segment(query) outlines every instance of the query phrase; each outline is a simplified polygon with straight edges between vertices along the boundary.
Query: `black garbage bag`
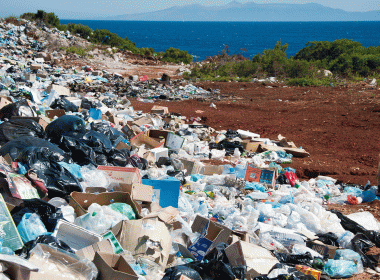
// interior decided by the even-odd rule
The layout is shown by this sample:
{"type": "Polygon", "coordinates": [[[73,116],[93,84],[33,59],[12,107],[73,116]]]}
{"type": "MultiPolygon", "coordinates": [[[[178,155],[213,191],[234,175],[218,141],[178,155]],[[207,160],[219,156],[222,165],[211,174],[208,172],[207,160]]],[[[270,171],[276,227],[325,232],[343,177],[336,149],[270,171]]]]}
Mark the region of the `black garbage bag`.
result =
{"type": "Polygon", "coordinates": [[[113,148],[112,144],[109,138],[104,134],[91,130],[90,130],[82,138],[86,144],[90,147],[97,153],[105,154],[111,152],[113,148]]]}
{"type": "Polygon", "coordinates": [[[136,155],[132,155],[129,159],[128,165],[129,164],[130,164],[134,167],[144,170],[146,170],[148,166],[149,165],[147,160],[143,158],[141,158],[136,155]]]}
{"type": "Polygon", "coordinates": [[[0,124],[0,144],[8,143],[6,142],[17,139],[24,136],[32,136],[40,138],[45,138],[46,135],[42,126],[33,120],[29,119],[11,119],[0,124]]]}
{"type": "Polygon", "coordinates": [[[129,161],[129,157],[122,151],[115,149],[113,149],[108,155],[108,156],[107,160],[109,164],[111,164],[115,166],[125,167],[128,163],[129,161]]]}
{"type": "Polygon", "coordinates": [[[17,251],[16,250],[16,254],[23,258],[28,259],[29,259],[30,255],[30,253],[37,245],[38,244],[45,244],[55,248],[63,250],[67,252],[75,254],[75,252],[64,242],[50,235],[40,235],[42,236],[38,236],[35,240],[32,240],[24,244],[23,248],[17,251]]]}
{"type": "Polygon", "coordinates": [[[206,255],[204,259],[209,261],[214,260],[221,261],[225,263],[227,263],[229,262],[227,256],[225,252],[225,250],[228,246],[228,244],[220,242],[206,255]]]}
{"type": "Polygon", "coordinates": [[[376,269],[379,259],[379,255],[368,255],[366,254],[370,248],[374,246],[374,245],[364,234],[360,233],[359,233],[351,240],[351,244],[354,251],[358,253],[361,257],[363,264],[364,267],[368,267],[372,269],[376,269]]]}
{"type": "Polygon", "coordinates": [[[327,245],[331,245],[334,246],[339,247],[338,238],[335,233],[330,232],[329,233],[323,234],[317,234],[318,238],[318,240],[322,242],[327,245]]]}
{"type": "Polygon", "coordinates": [[[61,96],[60,98],[54,100],[50,107],[53,109],[62,109],[66,111],[64,112],[78,112],[79,110],[78,106],[77,106],[65,98],[66,97],[61,96]]]}
{"type": "Polygon", "coordinates": [[[108,162],[108,160],[107,155],[99,153],[96,153],[96,157],[95,162],[96,160],[96,165],[101,165],[105,166],[109,165],[108,162]]]}
{"type": "Polygon", "coordinates": [[[170,166],[172,163],[171,159],[168,157],[160,157],[157,162],[157,165],[159,168],[163,166],[170,166]]]}
{"type": "Polygon", "coordinates": [[[182,185],[186,184],[186,182],[185,175],[183,171],[167,171],[167,175],[168,175],[177,179],[182,182],[181,183],[182,185]]]}
{"type": "Polygon", "coordinates": [[[80,184],[75,177],[66,169],[57,162],[55,158],[53,153],[47,148],[42,148],[30,147],[23,150],[19,158],[20,162],[27,164],[32,171],[36,174],[38,178],[44,182],[45,186],[48,191],[48,197],[52,198],[55,197],[65,197],[74,191],[83,192],[80,184]]]}
{"type": "Polygon", "coordinates": [[[29,147],[42,148],[47,148],[51,152],[54,157],[56,161],[68,160],[69,156],[61,149],[57,146],[46,140],[35,137],[29,136],[24,136],[17,139],[10,141],[4,145],[0,149],[0,156],[4,156],[8,153],[14,162],[19,156],[24,149],[29,147]]]}
{"type": "Polygon", "coordinates": [[[70,152],[73,161],[81,166],[91,164],[96,164],[96,155],[92,148],[85,144],[83,140],[81,140],[71,137],[67,136],[63,136],[60,141],[59,143],[59,147],[66,152],[70,152]]]}
{"type": "Polygon", "coordinates": [[[35,117],[37,116],[36,112],[30,107],[27,101],[28,100],[23,100],[7,105],[0,109],[0,116],[1,120],[8,119],[9,119],[14,116],[35,117]]]}
{"type": "Polygon", "coordinates": [[[106,98],[108,99],[103,99],[102,102],[104,104],[108,107],[111,108],[115,107],[117,103],[117,100],[110,98],[106,98]]]}
{"type": "Polygon", "coordinates": [[[230,155],[234,154],[235,149],[238,148],[241,153],[245,152],[244,151],[244,149],[240,141],[230,141],[226,139],[225,139],[217,143],[212,143],[214,142],[209,143],[209,147],[210,151],[212,149],[224,150],[223,149],[226,151],[226,155],[230,155]]]}
{"type": "Polygon", "coordinates": [[[242,138],[240,134],[236,131],[234,131],[230,129],[228,129],[226,133],[225,134],[225,135],[227,139],[231,139],[236,138],[236,137],[241,139],[242,138]]]}
{"type": "Polygon", "coordinates": [[[113,144],[115,144],[115,142],[117,139],[121,139],[121,140],[125,139],[125,134],[115,129],[106,123],[102,122],[98,122],[100,123],[91,123],[91,130],[101,133],[107,136],[112,143],[113,144]]]}
{"type": "Polygon", "coordinates": [[[378,247],[380,247],[380,235],[378,232],[371,230],[367,230],[363,227],[343,214],[336,210],[328,210],[330,211],[338,216],[338,217],[341,221],[340,223],[344,229],[350,231],[355,234],[361,233],[363,234],[372,242],[378,247]]]}
{"type": "Polygon", "coordinates": [[[85,98],[83,98],[81,104],[81,108],[84,109],[90,110],[91,108],[95,108],[99,107],[96,103],[92,101],[85,98]]]}
{"type": "Polygon", "coordinates": [[[46,133],[53,143],[59,143],[62,136],[68,136],[80,139],[86,132],[85,124],[84,120],[79,117],[71,115],[65,115],[58,118],[49,124],[46,128],[46,133]]]}
{"type": "Polygon", "coordinates": [[[286,174],[281,174],[277,177],[276,182],[278,184],[289,184],[289,182],[285,175],[286,174]]]}
{"type": "Polygon", "coordinates": [[[25,213],[35,213],[39,215],[48,232],[53,232],[59,219],[63,219],[63,215],[60,209],[40,199],[30,199],[26,200],[23,200],[22,204],[12,209],[11,214],[16,226],[21,222],[22,218],[25,213]]]}
{"type": "Polygon", "coordinates": [[[269,278],[265,276],[261,276],[253,278],[255,280],[315,280],[314,276],[304,274],[293,267],[286,265],[279,263],[281,264],[276,264],[270,271],[270,273],[275,273],[277,276],[274,278],[269,278]],[[280,271],[275,271],[278,270],[280,271]]]}
{"type": "Polygon", "coordinates": [[[181,274],[182,275],[186,276],[192,280],[202,280],[202,278],[199,273],[195,270],[191,268],[186,266],[180,265],[181,266],[177,266],[169,268],[165,270],[165,274],[162,280],[178,280],[181,278],[181,274]]]}
{"type": "Polygon", "coordinates": [[[311,267],[312,267],[313,259],[312,255],[308,252],[304,254],[291,254],[276,252],[272,252],[276,258],[277,258],[280,263],[285,264],[290,266],[301,265],[305,265],[311,267]]]}

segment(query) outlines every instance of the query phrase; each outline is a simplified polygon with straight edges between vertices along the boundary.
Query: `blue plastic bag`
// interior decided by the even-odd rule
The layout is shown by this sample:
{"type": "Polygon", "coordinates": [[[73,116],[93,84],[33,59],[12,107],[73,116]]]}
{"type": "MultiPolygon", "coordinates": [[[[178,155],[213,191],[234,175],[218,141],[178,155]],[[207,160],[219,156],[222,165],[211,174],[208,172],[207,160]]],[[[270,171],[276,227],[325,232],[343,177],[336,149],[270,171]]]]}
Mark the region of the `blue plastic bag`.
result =
{"type": "Polygon", "coordinates": [[[334,256],[334,260],[343,260],[352,261],[355,263],[357,270],[355,273],[355,274],[360,273],[362,273],[364,270],[362,262],[361,257],[358,253],[352,250],[348,249],[337,249],[334,256]]]}
{"type": "Polygon", "coordinates": [[[357,267],[353,261],[343,260],[335,260],[329,259],[324,266],[323,271],[331,277],[334,278],[342,278],[351,277],[357,271],[357,267]]]}
{"type": "Polygon", "coordinates": [[[18,225],[17,228],[23,242],[25,243],[32,240],[36,239],[38,236],[48,234],[48,233],[38,214],[32,213],[25,213],[22,218],[22,219],[18,225]]]}

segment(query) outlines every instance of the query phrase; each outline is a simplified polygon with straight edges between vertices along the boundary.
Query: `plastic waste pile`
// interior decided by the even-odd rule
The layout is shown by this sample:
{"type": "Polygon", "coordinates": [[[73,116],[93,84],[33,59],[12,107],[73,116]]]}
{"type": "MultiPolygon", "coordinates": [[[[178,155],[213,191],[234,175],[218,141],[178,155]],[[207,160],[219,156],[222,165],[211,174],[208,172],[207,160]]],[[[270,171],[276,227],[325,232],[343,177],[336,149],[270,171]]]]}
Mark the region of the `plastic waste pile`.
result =
{"type": "MultiPolygon", "coordinates": [[[[150,112],[136,112],[128,100],[112,92],[78,94],[72,91],[70,85],[92,82],[101,84],[117,77],[89,71],[70,75],[64,69],[54,68],[36,55],[44,45],[26,38],[23,27],[1,24],[0,29],[0,172],[2,176],[0,207],[0,279],[148,279],[194,279],[252,279],[261,280],[284,279],[322,279],[350,277],[368,271],[378,273],[378,257],[367,253],[373,246],[380,247],[379,222],[370,212],[360,212],[347,215],[327,208],[329,203],[354,205],[377,200],[377,188],[369,183],[363,186],[338,183],[334,178],[323,176],[300,181],[294,168],[282,166],[291,164],[293,157],[308,157],[308,152],[280,134],[277,139],[264,138],[253,132],[241,130],[217,131],[196,119],[189,120],[177,113],[170,113],[167,107],[153,106],[150,112]],[[206,163],[209,158],[219,165],[206,163]]],[[[204,90],[184,84],[175,89],[163,85],[162,81],[138,81],[133,77],[129,81],[131,91],[143,102],[157,98],[173,98],[205,94],[204,90]]]]}

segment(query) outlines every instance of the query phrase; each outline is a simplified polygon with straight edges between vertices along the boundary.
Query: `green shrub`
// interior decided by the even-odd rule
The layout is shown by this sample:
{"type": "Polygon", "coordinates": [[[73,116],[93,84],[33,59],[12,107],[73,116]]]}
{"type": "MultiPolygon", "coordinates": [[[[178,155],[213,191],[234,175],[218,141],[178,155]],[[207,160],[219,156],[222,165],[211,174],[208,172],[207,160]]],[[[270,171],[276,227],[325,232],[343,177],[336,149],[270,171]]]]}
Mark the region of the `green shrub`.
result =
{"type": "Polygon", "coordinates": [[[70,53],[74,53],[80,56],[85,56],[87,54],[87,50],[81,47],[71,46],[66,49],[66,52],[70,53]]]}
{"type": "Polygon", "coordinates": [[[297,86],[327,86],[331,85],[331,81],[328,79],[309,78],[291,78],[293,79],[289,79],[287,83],[288,85],[297,86]]]}
{"type": "Polygon", "coordinates": [[[169,62],[178,63],[182,62],[186,64],[188,64],[192,62],[193,61],[193,57],[187,51],[183,51],[179,49],[173,48],[169,48],[163,53],[162,57],[162,61],[169,62]]]}

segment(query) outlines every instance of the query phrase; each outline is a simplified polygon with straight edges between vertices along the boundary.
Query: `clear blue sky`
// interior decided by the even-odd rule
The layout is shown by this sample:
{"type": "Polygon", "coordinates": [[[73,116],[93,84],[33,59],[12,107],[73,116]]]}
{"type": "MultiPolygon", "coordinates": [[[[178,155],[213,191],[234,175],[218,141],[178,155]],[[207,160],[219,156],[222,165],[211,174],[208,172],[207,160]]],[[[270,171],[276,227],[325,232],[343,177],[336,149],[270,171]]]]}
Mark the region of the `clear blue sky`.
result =
{"type": "MultiPolygon", "coordinates": [[[[92,0],[94,1],[86,0],[0,0],[0,17],[12,15],[17,16],[25,12],[35,12],[39,9],[43,9],[47,12],[53,12],[58,15],[60,19],[71,18],[81,18],[98,16],[102,17],[159,10],[171,7],[176,5],[179,6],[191,4],[199,4],[207,6],[223,5],[232,1],[230,0],[92,0]]],[[[342,9],[348,11],[363,11],[380,10],[380,0],[375,1],[369,0],[303,0],[257,0],[253,1],[260,4],[269,3],[295,3],[300,4],[313,2],[329,7],[342,9]]],[[[240,3],[253,2],[249,0],[241,0],[240,3]]]]}

